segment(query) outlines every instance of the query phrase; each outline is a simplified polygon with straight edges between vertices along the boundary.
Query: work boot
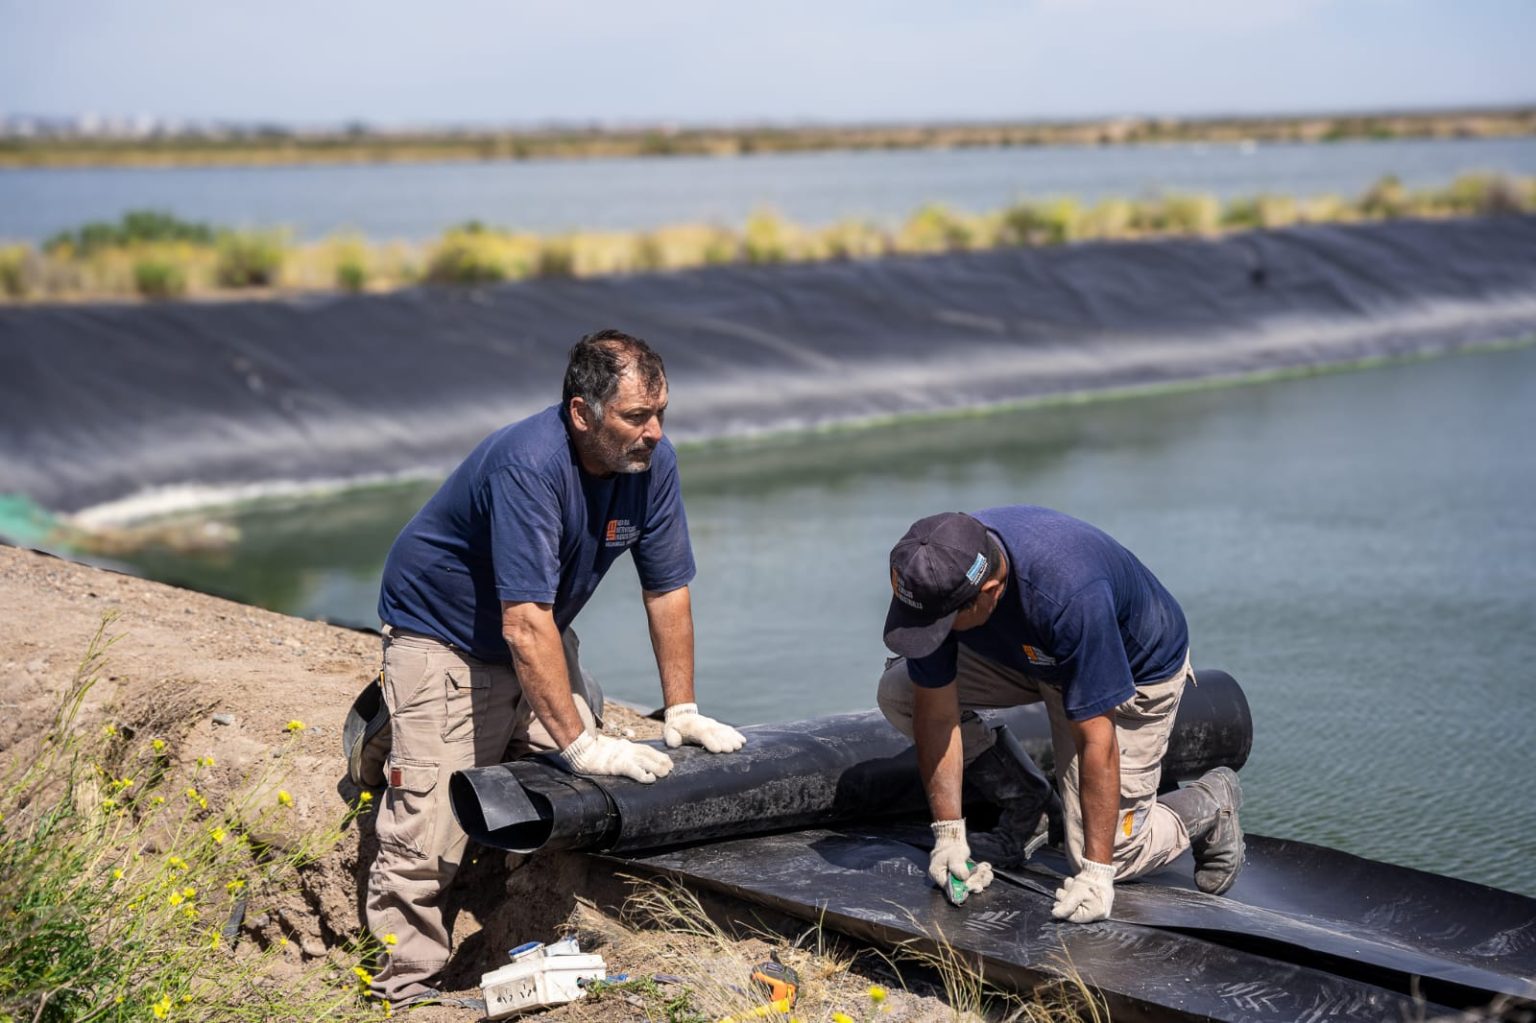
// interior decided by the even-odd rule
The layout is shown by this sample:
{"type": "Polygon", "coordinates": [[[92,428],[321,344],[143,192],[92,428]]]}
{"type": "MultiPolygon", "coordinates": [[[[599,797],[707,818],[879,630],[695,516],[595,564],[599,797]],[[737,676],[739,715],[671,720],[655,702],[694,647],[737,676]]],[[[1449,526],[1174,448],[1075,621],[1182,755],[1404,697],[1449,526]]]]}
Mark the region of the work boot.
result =
{"type": "Polygon", "coordinates": [[[1245,848],[1238,812],[1242,802],[1241,786],[1237,774],[1228,767],[1218,767],[1179,789],[1159,797],[1159,801],[1174,811],[1186,827],[1195,861],[1195,883],[1201,891],[1218,896],[1230,890],[1243,865],[1245,848]]]}
{"type": "Polygon", "coordinates": [[[1000,808],[1000,814],[993,836],[1002,847],[1001,866],[1020,866],[1047,837],[1054,843],[1060,844],[1063,832],[1061,804],[1050,782],[1006,726],[994,728],[994,744],[965,768],[965,779],[982,799],[1000,808]]]}

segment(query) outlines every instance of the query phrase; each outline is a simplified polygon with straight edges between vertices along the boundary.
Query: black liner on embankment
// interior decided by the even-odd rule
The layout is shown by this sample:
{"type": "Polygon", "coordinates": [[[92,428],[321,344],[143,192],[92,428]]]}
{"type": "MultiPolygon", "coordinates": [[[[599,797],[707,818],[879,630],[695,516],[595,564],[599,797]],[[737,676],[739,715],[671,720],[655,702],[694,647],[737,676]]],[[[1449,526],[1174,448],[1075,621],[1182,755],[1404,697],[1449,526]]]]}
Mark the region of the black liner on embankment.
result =
{"type": "Polygon", "coordinates": [[[447,469],[490,429],[556,401],[567,346],[583,333],[610,324],[651,339],[666,357],[672,385],[671,433],[680,441],[810,426],[878,415],[974,407],[1052,394],[1455,349],[1536,332],[1536,216],[1306,228],[1225,238],[1086,245],[775,267],[735,267],[607,279],[537,281],[474,289],[415,289],[388,295],[223,303],[22,307],[0,310],[0,493],[21,493],[54,510],[75,511],[158,487],[328,480],[447,469]]]}

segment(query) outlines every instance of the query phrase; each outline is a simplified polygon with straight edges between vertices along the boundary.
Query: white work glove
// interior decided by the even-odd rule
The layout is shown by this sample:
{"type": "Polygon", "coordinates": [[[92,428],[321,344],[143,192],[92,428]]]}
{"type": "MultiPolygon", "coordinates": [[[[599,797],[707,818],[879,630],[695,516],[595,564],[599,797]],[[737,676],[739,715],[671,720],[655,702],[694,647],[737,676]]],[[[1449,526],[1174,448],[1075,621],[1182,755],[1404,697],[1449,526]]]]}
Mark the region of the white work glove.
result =
{"type": "Polygon", "coordinates": [[[1056,891],[1052,914],[1055,919],[1077,923],[1086,923],[1105,919],[1109,916],[1113,903],[1115,866],[1084,859],[1079,873],[1066,880],[1062,888],[1056,891]]]}
{"type": "Polygon", "coordinates": [[[665,708],[663,738],[668,748],[676,748],[686,743],[701,746],[713,753],[733,752],[741,748],[745,742],[744,736],[734,728],[698,713],[697,703],[682,703],[665,708]]]}
{"type": "Polygon", "coordinates": [[[971,893],[984,890],[993,880],[993,870],[989,863],[984,862],[968,865],[971,856],[963,819],[932,822],[931,829],[935,838],[935,845],[931,854],[928,875],[947,895],[950,875],[962,882],[971,893]]]}
{"type": "Polygon", "coordinates": [[[575,773],[592,775],[625,776],[642,783],[650,783],[669,774],[673,766],[670,758],[660,751],[638,743],[585,731],[559,754],[575,773]]]}

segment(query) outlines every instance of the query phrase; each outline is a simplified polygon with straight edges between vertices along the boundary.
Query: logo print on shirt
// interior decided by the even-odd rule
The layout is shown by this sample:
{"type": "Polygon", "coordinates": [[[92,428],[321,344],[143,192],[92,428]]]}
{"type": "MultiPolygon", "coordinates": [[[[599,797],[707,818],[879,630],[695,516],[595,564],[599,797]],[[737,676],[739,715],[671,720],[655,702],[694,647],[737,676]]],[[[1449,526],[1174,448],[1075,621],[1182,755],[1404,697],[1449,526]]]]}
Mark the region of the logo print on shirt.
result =
{"type": "Polygon", "coordinates": [[[613,519],[608,521],[605,531],[605,546],[610,548],[617,547],[621,548],[630,546],[638,536],[638,527],[634,526],[628,519],[613,519]]]}
{"type": "Polygon", "coordinates": [[[1058,661],[1038,648],[1027,644],[1022,644],[1021,648],[1027,660],[1032,664],[1038,666],[1054,666],[1058,661]]]}

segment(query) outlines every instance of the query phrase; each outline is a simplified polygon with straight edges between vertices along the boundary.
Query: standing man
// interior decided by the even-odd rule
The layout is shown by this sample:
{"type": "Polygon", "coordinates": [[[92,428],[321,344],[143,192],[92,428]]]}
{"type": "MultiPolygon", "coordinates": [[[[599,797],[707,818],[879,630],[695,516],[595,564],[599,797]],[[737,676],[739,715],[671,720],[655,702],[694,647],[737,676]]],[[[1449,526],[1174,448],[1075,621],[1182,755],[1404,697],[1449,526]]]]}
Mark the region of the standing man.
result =
{"type": "Polygon", "coordinates": [[[669,392],[662,360],[644,341],[611,329],[585,336],[571,351],[561,403],[489,435],[455,471],[398,536],[385,563],[379,606],[384,635],[383,693],[394,731],[386,771],[389,786],[376,822],[380,849],[369,876],[366,911],[369,928],[388,950],[388,960],[373,981],[374,993],[398,1006],[438,997],[431,985],[452,950],[441,901],[468,842],[450,812],[449,777],[456,770],[499,763],[513,741],[519,751],[554,750],[578,774],[622,775],[647,784],[670,773],[671,759],[651,747],[600,734],[602,694],[580,665],[572,622],[618,556],[631,551],[639,576],[666,709],[664,735],[668,747],[691,743],[724,754],[745,743],[737,730],[699,714],[694,699],[694,636],[688,585],[695,573],[673,446],[662,437],[669,392]]]}
{"type": "Polygon", "coordinates": [[[1111,912],[1114,882],[1150,873],[1192,847],[1197,887],[1215,895],[1229,890],[1242,865],[1244,849],[1238,817],[1242,794],[1236,774],[1224,766],[1159,799],[1160,764],[1186,680],[1191,680],[1186,622],[1179,604],[1133,554],[1097,528],[1059,512],[1032,506],[1009,506],[975,513],[944,513],[917,521],[890,553],[892,600],[885,627],[885,643],[897,654],[879,684],[879,706],[894,726],[915,740],[921,774],[935,823],[929,874],[943,889],[952,875],[976,892],[991,882],[990,864],[967,865],[971,855],[961,814],[963,770],[1001,805],[1004,848],[1018,849],[1033,830],[1044,806],[1032,766],[1012,757],[1006,729],[989,729],[974,711],[1044,701],[1049,717],[1069,862],[1075,872],[1056,893],[1053,916],[1078,923],[1104,919],[1111,912]]]}

